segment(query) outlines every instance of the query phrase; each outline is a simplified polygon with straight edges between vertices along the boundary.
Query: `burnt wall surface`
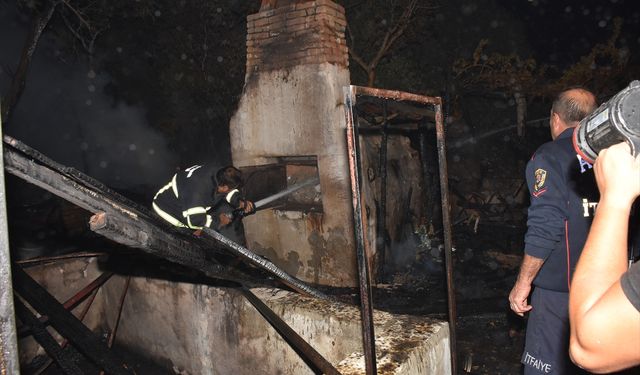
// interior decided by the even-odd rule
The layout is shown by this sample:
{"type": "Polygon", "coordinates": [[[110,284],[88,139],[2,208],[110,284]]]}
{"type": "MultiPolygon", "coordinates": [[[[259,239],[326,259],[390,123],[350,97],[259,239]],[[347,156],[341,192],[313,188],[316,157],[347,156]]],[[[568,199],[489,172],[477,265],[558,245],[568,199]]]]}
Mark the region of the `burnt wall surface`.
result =
{"type": "Polygon", "coordinates": [[[347,66],[348,55],[344,42],[344,11],[342,7],[328,0],[318,0],[284,5],[248,17],[248,69],[243,95],[230,124],[230,133],[233,163],[240,168],[272,164],[284,158],[306,156],[315,157],[322,196],[322,212],[311,213],[298,210],[264,210],[243,220],[248,248],[266,257],[289,273],[307,282],[335,286],[354,286],[357,273],[355,261],[351,195],[346,146],[343,88],[351,83],[347,66]]]}

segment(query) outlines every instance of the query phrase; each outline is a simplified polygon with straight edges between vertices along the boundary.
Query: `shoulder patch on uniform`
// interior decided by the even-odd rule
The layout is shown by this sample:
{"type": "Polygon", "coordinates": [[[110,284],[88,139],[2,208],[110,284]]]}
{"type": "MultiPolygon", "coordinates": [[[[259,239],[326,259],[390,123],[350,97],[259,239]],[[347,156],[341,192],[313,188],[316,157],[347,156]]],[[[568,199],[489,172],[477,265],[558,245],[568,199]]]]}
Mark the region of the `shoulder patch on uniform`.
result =
{"type": "Polygon", "coordinates": [[[532,194],[536,197],[540,196],[542,194],[546,191],[546,187],[544,185],[546,180],[547,172],[546,170],[539,168],[534,173],[535,181],[532,194]]]}

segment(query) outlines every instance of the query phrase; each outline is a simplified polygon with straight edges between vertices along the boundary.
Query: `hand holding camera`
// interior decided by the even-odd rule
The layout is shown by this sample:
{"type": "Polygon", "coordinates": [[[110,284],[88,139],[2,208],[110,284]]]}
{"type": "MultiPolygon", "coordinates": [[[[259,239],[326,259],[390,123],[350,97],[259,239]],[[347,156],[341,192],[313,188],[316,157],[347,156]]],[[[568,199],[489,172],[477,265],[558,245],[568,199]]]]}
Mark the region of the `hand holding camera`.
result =
{"type": "Polygon", "coordinates": [[[621,208],[628,209],[636,198],[640,195],[640,156],[634,157],[631,153],[629,145],[625,141],[617,144],[600,151],[594,165],[594,171],[601,196],[601,202],[605,201],[609,204],[621,208]]]}

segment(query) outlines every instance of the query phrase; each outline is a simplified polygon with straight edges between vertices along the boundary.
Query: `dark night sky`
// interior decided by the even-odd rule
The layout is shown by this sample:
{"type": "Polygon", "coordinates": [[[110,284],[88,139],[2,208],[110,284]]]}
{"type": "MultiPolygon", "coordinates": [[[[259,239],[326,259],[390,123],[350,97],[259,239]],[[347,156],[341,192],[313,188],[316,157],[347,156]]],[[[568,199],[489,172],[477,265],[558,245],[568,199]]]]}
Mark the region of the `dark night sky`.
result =
{"type": "MultiPolygon", "coordinates": [[[[165,147],[165,141],[158,132],[151,128],[146,118],[147,109],[115,100],[104,92],[110,78],[107,72],[96,72],[87,63],[72,56],[65,56],[50,34],[45,30],[30,68],[25,90],[15,110],[11,123],[3,127],[3,132],[27,143],[60,163],[74,167],[115,188],[131,188],[149,183],[158,184],[164,179],[174,163],[175,156],[165,147]]],[[[0,92],[5,93],[9,85],[11,72],[15,71],[26,35],[27,16],[17,17],[14,4],[0,3],[0,42],[4,50],[0,57],[0,92]]]]}
{"type": "Polygon", "coordinates": [[[595,0],[573,1],[538,0],[501,0],[498,2],[521,20],[526,29],[527,39],[541,62],[566,67],[566,65],[576,61],[578,57],[587,54],[596,43],[604,43],[610,37],[614,18],[619,17],[623,18],[623,26],[622,33],[618,46],[633,52],[636,63],[640,60],[639,52],[640,48],[640,3],[632,0],[595,0]]]}
{"type": "MultiPolygon", "coordinates": [[[[16,110],[12,123],[4,129],[6,133],[23,140],[60,162],[80,169],[110,185],[120,188],[144,184],[159,185],[175,166],[176,152],[168,149],[162,135],[148,122],[148,113],[154,109],[115,98],[105,91],[111,80],[109,71],[95,71],[82,59],[65,55],[49,31],[45,31],[31,67],[26,89],[16,110]]],[[[555,66],[560,71],[590,50],[594,44],[606,41],[611,34],[613,19],[618,16],[624,17],[623,35],[618,44],[621,52],[628,54],[636,65],[640,60],[640,12],[638,2],[633,0],[591,0],[566,2],[551,0],[496,0],[525,32],[527,47],[540,62],[555,66]]],[[[3,47],[0,57],[0,92],[5,93],[19,58],[29,17],[18,15],[14,1],[0,0],[0,42],[3,47]]],[[[481,12],[484,1],[460,1],[448,3],[443,0],[443,4],[458,4],[461,17],[473,28],[474,24],[493,25],[493,21],[481,12]]],[[[478,38],[468,44],[474,46],[483,35],[473,34],[465,36],[478,38]]],[[[172,8],[172,4],[159,2],[164,10],[172,8]]],[[[218,56],[219,61],[228,61],[222,56],[218,56]]]]}
{"type": "MultiPolygon", "coordinates": [[[[214,98],[185,93],[189,88],[185,65],[200,65],[196,55],[180,44],[166,54],[159,40],[178,34],[183,38],[191,24],[198,24],[204,18],[176,20],[174,11],[184,3],[207,4],[219,4],[219,15],[247,8],[245,1],[258,6],[259,0],[99,0],[94,3],[121,4],[136,8],[141,2],[154,6],[145,25],[137,25],[119,14],[114,27],[132,27],[127,33],[149,37],[141,44],[118,40],[123,30],[107,30],[101,40],[109,51],[97,49],[96,54],[110,54],[110,62],[94,67],[81,52],[60,45],[61,38],[47,28],[39,44],[27,78],[26,88],[9,124],[2,124],[2,131],[37,149],[58,162],[73,167],[134,198],[144,197],[142,204],[150,204],[150,198],[170,177],[182,162],[180,150],[171,147],[169,136],[161,131],[172,125],[185,139],[203,143],[216,150],[215,135],[203,142],[188,131],[188,127],[229,126],[212,115],[217,107],[226,107],[221,112],[230,116],[234,110],[228,102],[239,99],[226,90],[221,94],[220,82],[211,83],[209,91],[214,98]],[[150,77],[133,73],[129,80],[151,88],[126,94],[119,79],[127,79],[126,71],[166,64],[171,75],[150,77]],[[172,97],[155,100],[140,99],[141,95],[154,95],[152,82],[164,80],[172,87],[183,86],[173,92],[173,96],[183,96],[179,101],[172,97]],[[182,113],[163,122],[173,111],[182,113]],[[226,101],[214,99],[224,96],[232,98],[226,101]]],[[[447,11],[425,22],[432,28],[386,58],[379,76],[383,88],[394,89],[410,87],[420,94],[447,93],[452,62],[459,58],[470,58],[480,39],[492,37],[487,52],[522,53],[522,57],[534,57],[539,65],[548,65],[551,77],[559,76],[562,71],[611,36],[614,18],[623,17],[623,32],[617,44],[621,53],[629,57],[633,78],[640,79],[640,0],[438,0],[447,11]],[[430,77],[447,75],[438,83],[430,77]]],[[[523,177],[524,163],[543,137],[548,138],[548,127],[527,130],[527,139],[517,139],[514,128],[515,108],[510,97],[495,95],[485,101],[493,104],[474,112],[478,126],[469,119],[460,128],[458,144],[447,139],[451,190],[468,182],[464,189],[482,193],[489,189],[499,190],[500,177],[515,179],[523,177]],[[491,129],[509,129],[491,136],[491,129]]],[[[0,96],[5,95],[17,66],[31,18],[17,10],[16,3],[32,4],[51,0],[0,0],[0,96]]],[[[15,206],[49,200],[50,196],[37,187],[21,195],[27,184],[20,181],[8,193],[8,203],[15,206]]],[[[235,61],[236,69],[242,54],[225,55],[231,48],[221,51],[212,48],[207,56],[212,67],[225,74],[232,70],[225,64],[235,61]]],[[[238,30],[222,23],[210,38],[220,45],[237,43],[227,35],[238,30]]],[[[30,220],[27,240],[47,238],[48,228],[30,220]]],[[[548,115],[548,102],[529,103],[531,119],[548,115]]],[[[387,0],[338,0],[339,3],[376,4],[382,9],[394,2],[387,0]]],[[[243,71],[227,85],[241,89],[243,71]]],[[[240,14],[234,22],[242,29],[246,15],[240,14]]],[[[357,66],[351,61],[351,78],[355,81],[357,66]]],[[[491,195],[488,206],[494,203],[500,195],[491,195]]],[[[58,18],[56,32],[65,32],[58,18]]],[[[465,255],[473,253],[471,248],[461,248],[465,255]]],[[[226,153],[229,145],[227,140],[221,148],[226,153]]],[[[469,290],[476,291],[485,284],[478,284],[469,290]]],[[[88,0],[64,0],[71,4],[88,0]]],[[[497,235],[491,246],[503,237],[497,235]]]]}

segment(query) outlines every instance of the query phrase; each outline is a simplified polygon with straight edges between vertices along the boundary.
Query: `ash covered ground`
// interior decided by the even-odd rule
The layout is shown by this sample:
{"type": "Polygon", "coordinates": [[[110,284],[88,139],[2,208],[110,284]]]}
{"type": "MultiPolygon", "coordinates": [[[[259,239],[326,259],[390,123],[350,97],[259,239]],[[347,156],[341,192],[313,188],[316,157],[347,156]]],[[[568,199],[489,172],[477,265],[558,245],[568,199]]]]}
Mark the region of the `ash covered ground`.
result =
{"type": "MultiPolygon", "coordinates": [[[[524,342],[525,320],[512,313],[509,308],[507,297],[516,277],[522,256],[516,239],[521,237],[521,231],[511,228],[497,229],[493,226],[478,225],[477,231],[465,224],[454,227],[456,235],[454,239],[453,270],[457,317],[456,332],[458,374],[521,374],[521,366],[519,361],[524,342]]],[[[434,316],[447,320],[447,304],[446,277],[445,271],[428,274],[417,271],[421,264],[417,263],[404,271],[391,274],[389,283],[379,284],[374,288],[373,303],[375,308],[400,313],[434,316]]]]}

